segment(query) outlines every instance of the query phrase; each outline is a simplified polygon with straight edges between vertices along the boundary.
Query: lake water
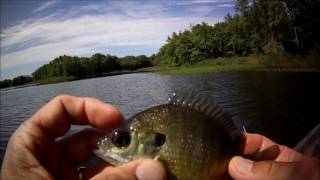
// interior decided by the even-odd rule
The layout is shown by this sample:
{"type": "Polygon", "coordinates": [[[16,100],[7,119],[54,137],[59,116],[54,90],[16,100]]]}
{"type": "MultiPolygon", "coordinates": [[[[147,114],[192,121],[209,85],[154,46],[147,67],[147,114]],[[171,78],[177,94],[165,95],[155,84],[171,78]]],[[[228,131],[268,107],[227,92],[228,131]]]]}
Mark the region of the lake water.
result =
{"type": "MultiPolygon", "coordinates": [[[[255,132],[263,134],[273,139],[278,142],[292,147],[309,131],[320,121],[319,115],[320,85],[320,73],[280,72],[227,72],[221,73],[186,75],[177,75],[173,76],[150,73],[142,73],[121,75],[75,81],[48,85],[36,86],[6,90],[1,90],[0,131],[0,157],[1,163],[4,154],[7,142],[10,136],[19,125],[22,122],[28,118],[51,99],[60,94],[69,94],[77,96],[84,96],[95,97],[104,101],[112,104],[119,108],[127,118],[136,113],[150,107],[161,104],[167,103],[168,93],[177,88],[190,88],[213,96],[234,118],[239,119],[244,122],[248,132],[255,132]]],[[[72,127],[74,131],[79,130],[79,127],[72,127]]]]}

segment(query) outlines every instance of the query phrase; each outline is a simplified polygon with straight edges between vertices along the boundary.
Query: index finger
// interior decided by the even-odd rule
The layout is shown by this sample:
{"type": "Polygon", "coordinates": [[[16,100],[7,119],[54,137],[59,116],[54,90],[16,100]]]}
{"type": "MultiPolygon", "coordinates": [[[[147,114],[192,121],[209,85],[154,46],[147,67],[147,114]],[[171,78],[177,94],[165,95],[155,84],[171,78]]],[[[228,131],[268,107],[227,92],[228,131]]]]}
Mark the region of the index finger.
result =
{"type": "Polygon", "coordinates": [[[245,140],[245,145],[243,150],[243,154],[246,155],[251,156],[249,155],[254,155],[272,146],[276,145],[277,144],[268,138],[264,136],[259,134],[255,134],[245,133],[246,141],[245,140]]]}
{"type": "Polygon", "coordinates": [[[278,144],[266,137],[262,135],[258,134],[253,134],[247,133],[245,134],[246,138],[245,145],[243,151],[243,155],[250,157],[252,157],[257,160],[274,160],[278,161],[289,162],[296,161],[302,158],[302,155],[294,150],[287,147],[288,146],[280,145],[278,144]]]}
{"type": "Polygon", "coordinates": [[[43,107],[34,115],[30,118],[29,122],[37,126],[41,129],[45,131],[49,136],[54,137],[58,137],[64,135],[69,129],[71,124],[78,125],[90,125],[97,128],[107,132],[111,131],[113,129],[122,123],[123,119],[122,115],[116,108],[109,104],[104,103],[96,99],[92,98],[84,97],[86,98],[66,95],[61,95],[56,97],[43,107]]]}

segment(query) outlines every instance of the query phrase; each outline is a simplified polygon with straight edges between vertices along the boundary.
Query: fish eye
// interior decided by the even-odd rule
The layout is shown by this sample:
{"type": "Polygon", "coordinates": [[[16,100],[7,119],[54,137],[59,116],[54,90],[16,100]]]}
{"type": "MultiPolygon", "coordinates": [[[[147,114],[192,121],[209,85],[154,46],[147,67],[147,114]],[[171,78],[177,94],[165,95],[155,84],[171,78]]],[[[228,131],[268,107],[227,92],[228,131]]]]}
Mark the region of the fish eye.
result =
{"type": "Polygon", "coordinates": [[[116,131],[112,134],[111,139],[112,143],[116,146],[120,148],[124,148],[128,146],[130,143],[131,139],[130,135],[127,131],[119,130],[120,131],[116,131]]]}
{"type": "Polygon", "coordinates": [[[166,137],[164,134],[159,133],[155,133],[155,138],[154,136],[155,140],[154,138],[155,147],[156,146],[160,147],[161,146],[165,143],[166,137]]]}

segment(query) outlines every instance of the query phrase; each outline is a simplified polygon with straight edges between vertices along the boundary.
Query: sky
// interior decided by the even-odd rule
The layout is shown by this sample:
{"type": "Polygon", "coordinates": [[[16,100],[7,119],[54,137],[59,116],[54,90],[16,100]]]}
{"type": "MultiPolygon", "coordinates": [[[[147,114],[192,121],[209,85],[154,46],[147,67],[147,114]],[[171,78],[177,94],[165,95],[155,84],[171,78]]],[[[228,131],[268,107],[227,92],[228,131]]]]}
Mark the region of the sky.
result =
{"type": "Polygon", "coordinates": [[[150,55],[158,52],[159,48],[165,43],[168,37],[174,32],[178,32],[187,29],[191,26],[204,21],[212,25],[222,20],[227,13],[233,13],[235,0],[146,0],[127,1],[123,0],[106,1],[96,0],[1,0],[1,31],[0,35],[1,55],[1,80],[6,79],[10,79],[20,75],[29,75],[39,67],[49,62],[60,55],[83,56],[90,56],[96,53],[109,54],[115,55],[119,57],[130,55],[150,55]]]}

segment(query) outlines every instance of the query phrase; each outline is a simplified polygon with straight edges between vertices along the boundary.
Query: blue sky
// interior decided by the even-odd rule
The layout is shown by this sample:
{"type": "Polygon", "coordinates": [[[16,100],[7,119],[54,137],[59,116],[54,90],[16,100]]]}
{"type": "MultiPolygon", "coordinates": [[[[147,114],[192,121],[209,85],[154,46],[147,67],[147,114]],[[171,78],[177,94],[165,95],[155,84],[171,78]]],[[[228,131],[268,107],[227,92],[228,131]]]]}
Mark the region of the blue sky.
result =
{"type": "Polygon", "coordinates": [[[51,0],[47,1],[41,0],[1,0],[1,80],[8,78],[12,78],[19,75],[30,74],[37,68],[47,63],[60,55],[65,55],[90,56],[95,53],[111,54],[121,57],[128,55],[136,55],[143,54],[150,55],[158,52],[159,48],[164,44],[168,36],[175,32],[182,31],[188,28],[192,25],[204,21],[210,24],[214,24],[219,21],[222,21],[226,13],[234,13],[233,6],[236,0],[181,0],[177,1],[161,0],[128,1],[120,0],[116,1],[88,0],[51,0]]]}

